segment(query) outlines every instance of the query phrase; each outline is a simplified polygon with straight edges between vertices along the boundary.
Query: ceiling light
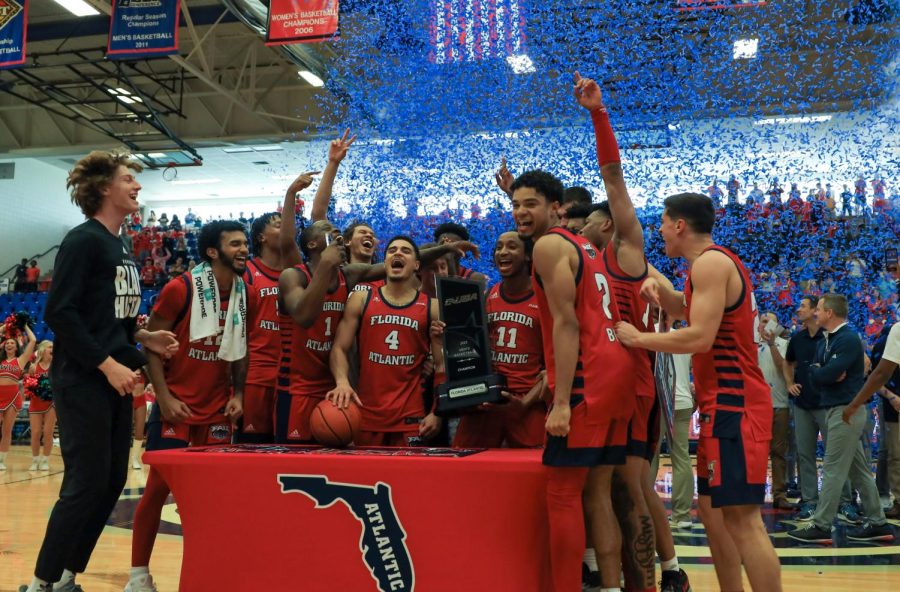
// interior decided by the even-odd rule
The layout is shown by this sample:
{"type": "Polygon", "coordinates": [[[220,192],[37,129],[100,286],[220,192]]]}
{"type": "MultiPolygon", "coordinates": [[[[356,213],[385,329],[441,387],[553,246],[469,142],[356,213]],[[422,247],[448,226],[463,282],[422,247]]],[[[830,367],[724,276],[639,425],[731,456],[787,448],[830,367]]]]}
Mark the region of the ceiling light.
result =
{"type": "Polygon", "coordinates": [[[207,184],[211,184],[220,183],[222,179],[214,178],[212,179],[205,179],[183,180],[177,180],[170,183],[173,185],[190,185],[207,184]]]}
{"type": "Polygon", "coordinates": [[[791,124],[814,123],[826,122],[832,119],[832,115],[816,115],[812,116],[803,116],[781,117],[761,119],[754,122],[754,125],[770,125],[791,124]]]}
{"type": "Polygon", "coordinates": [[[512,55],[507,57],[507,61],[514,73],[519,74],[532,73],[536,71],[533,63],[530,57],[525,54],[520,54],[518,55],[512,55]]]}
{"type": "Polygon", "coordinates": [[[129,95],[132,93],[131,92],[123,88],[119,87],[115,89],[117,90],[119,94],[125,95],[129,95]]]}
{"type": "Polygon", "coordinates": [[[254,151],[250,146],[238,146],[236,147],[232,147],[222,148],[223,152],[231,154],[236,153],[245,153],[254,151]]]}
{"type": "Polygon", "coordinates": [[[282,146],[275,144],[267,145],[253,146],[252,149],[259,152],[280,151],[284,149],[282,146]]]}
{"type": "Polygon", "coordinates": [[[309,84],[314,87],[320,87],[324,86],[324,81],[320,77],[313,73],[309,71],[305,70],[299,70],[298,73],[299,77],[306,81],[309,84]]]}
{"type": "Polygon", "coordinates": [[[88,16],[101,14],[96,9],[83,0],[55,0],[55,2],[76,16],[88,16]]]}
{"type": "Polygon", "coordinates": [[[139,97],[135,96],[131,97],[131,98],[135,101],[143,103],[143,100],[139,97]]]}
{"type": "Polygon", "coordinates": [[[116,95],[119,93],[115,89],[107,88],[107,92],[112,95],[116,95]]]}
{"type": "Polygon", "coordinates": [[[733,47],[733,59],[752,59],[757,57],[759,40],[758,38],[753,38],[751,39],[739,39],[734,42],[733,47]]]}
{"type": "Polygon", "coordinates": [[[166,158],[167,154],[162,152],[152,152],[148,154],[149,157],[154,158],[166,158]]]}
{"type": "Polygon", "coordinates": [[[120,96],[122,95],[116,96],[116,98],[123,103],[128,104],[133,104],[136,102],[131,98],[126,96],[120,96]]]}

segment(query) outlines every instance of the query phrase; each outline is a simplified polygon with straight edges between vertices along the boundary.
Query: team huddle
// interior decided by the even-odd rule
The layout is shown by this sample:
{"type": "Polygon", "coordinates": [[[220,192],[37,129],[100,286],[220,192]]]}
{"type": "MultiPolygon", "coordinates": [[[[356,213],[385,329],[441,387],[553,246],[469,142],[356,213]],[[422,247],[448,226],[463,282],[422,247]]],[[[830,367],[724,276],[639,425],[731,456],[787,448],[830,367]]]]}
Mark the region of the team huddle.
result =
{"type": "MultiPolygon", "coordinates": [[[[544,447],[553,588],[556,592],[582,590],[632,590],[657,590],[656,555],[660,559],[663,591],[690,591],[687,575],[679,566],[665,508],[655,491],[649,464],[657,452],[660,421],[652,352],[692,353],[702,429],[698,455],[699,506],[722,591],[742,590],[742,565],[754,590],[781,590],[779,562],[761,520],[772,418],[769,389],[758,367],[754,331],[757,313],[749,274],[735,254],[711,242],[715,209],[707,196],[689,193],[666,198],[661,228],[668,257],[685,257],[691,267],[682,293],[646,261],[642,230],[625,184],[617,143],[597,83],[576,74],[574,92],[577,102],[589,112],[595,130],[597,157],[609,201],[586,205],[581,229],[568,222],[569,192],[552,173],[532,169],[514,178],[504,162],[495,180],[510,199],[516,228],[497,237],[491,257],[502,281],[486,290],[485,302],[494,370],[505,378],[504,404],[482,406],[450,419],[436,415],[435,388],[445,381],[442,324],[435,296],[436,275],[486,282],[484,276],[461,265],[462,256],[479,253],[462,225],[447,223],[435,229],[434,243],[419,245],[406,235],[385,240],[382,261],[375,262],[379,239],[370,225],[356,222],[342,233],[325,218],[338,168],[354,141],[348,133],[331,142],[311,213],[312,222],[296,236],[296,194],[311,185],[316,171],[300,175],[286,191],[283,211],[255,219],[249,238],[240,222],[215,221],[201,228],[198,246],[203,263],[163,287],[143,334],[170,338],[145,348],[146,372],[157,396],[148,424],[147,451],[227,442],[315,444],[309,418],[323,400],[339,407],[358,406],[362,416],[356,446],[544,447]],[[668,332],[672,321],[686,320],[686,327],[668,332]]],[[[134,518],[131,577],[126,592],[155,591],[148,565],[169,487],[152,468],[134,518]]],[[[124,377],[119,392],[130,391],[134,380],[124,377]]]]}

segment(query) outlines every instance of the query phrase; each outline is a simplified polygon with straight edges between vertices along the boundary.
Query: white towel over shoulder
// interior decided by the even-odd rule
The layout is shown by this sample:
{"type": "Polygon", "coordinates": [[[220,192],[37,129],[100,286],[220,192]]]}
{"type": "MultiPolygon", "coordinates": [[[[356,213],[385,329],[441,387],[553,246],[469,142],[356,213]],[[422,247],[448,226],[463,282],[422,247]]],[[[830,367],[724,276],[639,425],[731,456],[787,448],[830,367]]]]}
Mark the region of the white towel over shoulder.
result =
{"type": "Polygon", "coordinates": [[[226,361],[235,361],[245,357],[247,349],[246,304],[246,290],[243,280],[237,275],[232,283],[225,320],[224,329],[220,328],[219,316],[221,309],[218,286],[211,265],[206,261],[195,267],[191,272],[192,296],[190,322],[190,341],[194,342],[223,333],[218,353],[219,358],[226,361]]]}

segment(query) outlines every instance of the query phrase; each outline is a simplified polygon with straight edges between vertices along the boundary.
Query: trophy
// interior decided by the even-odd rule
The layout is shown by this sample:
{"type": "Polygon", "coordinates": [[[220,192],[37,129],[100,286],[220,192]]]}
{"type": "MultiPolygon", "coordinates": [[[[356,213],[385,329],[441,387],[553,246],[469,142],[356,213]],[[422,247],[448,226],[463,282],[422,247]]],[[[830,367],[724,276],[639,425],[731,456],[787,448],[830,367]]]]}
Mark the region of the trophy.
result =
{"type": "Polygon", "coordinates": [[[439,303],[441,320],[445,323],[443,342],[446,382],[437,387],[437,413],[442,416],[449,412],[486,403],[506,402],[500,393],[505,387],[505,379],[492,371],[491,355],[482,286],[478,281],[446,277],[437,277],[437,298],[439,303]]]}

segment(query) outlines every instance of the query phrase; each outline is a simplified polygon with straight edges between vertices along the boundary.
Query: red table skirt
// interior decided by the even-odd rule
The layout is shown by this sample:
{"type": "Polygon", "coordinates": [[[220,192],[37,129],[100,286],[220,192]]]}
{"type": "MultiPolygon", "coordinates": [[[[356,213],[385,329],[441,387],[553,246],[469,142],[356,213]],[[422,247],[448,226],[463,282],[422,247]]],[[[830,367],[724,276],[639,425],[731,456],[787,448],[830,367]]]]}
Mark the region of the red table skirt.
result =
{"type": "Polygon", "coordinates": [[[396,450],[327,451],[298,447],[232,447],[150,452],[143,459],[159,471],[171,487],[182,521],[184,548],[180,592],[287,590],[310,592],[480,592],[541,592],[551,589],[544,474],[538,450],[488,450],[456,458],[445,451],[435,455],[403,456],[396,450]]]}

